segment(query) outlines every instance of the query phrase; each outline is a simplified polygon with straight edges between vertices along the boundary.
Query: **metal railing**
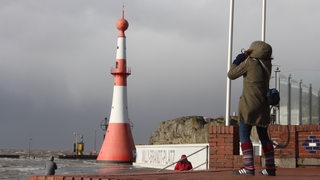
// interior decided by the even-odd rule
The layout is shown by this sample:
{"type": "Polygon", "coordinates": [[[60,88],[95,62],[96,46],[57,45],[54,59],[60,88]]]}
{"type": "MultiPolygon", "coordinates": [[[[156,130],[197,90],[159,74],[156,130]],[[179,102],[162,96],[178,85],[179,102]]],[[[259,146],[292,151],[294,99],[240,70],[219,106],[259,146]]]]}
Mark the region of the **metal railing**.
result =
{"type": "MultiPolygon", "coordinates": [[[[209,147],[207,144],[206,146],[188,155],[184,158],[183,159],[186,159],[189,157],[190,157],[204,150],[206,150],[206,161],[203,163],[191,169],[192,170],[193,170],[200,167],[201,166],[205,164],[206,164],[206,169],[207,171],[209,166],[208,164],[209,160],[208,162],[208,151],[209,147]]],[[[178,159],[180,160],[174,162],[159,170],[157,171],[160,172],[174,165],[181,160],[182,160],[182,159],[178,159]]]]}

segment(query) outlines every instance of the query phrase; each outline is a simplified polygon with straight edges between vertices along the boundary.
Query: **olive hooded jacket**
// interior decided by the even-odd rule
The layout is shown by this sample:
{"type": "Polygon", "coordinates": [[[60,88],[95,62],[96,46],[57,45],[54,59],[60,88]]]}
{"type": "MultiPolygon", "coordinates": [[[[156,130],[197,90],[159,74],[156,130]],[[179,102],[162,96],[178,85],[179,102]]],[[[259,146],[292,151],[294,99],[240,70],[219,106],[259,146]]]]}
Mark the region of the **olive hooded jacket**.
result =
{"type": "Polygon", "coordinates": [[[238,65],[232,64],[230,69],[228,73],[228,77],[232,80],[236,79],[242,76],[243,78],[243,85],[242,94],[240,98],[238,109],[239,115],[239,120],[247,124],[263,127],[267,127],[270,122],[270,108],[268,104],[267,97],[267,92],[269,88],[269,72],[271,72],[271,68],[272,66],[271,61],[272,47],[268,44],[262,41],[254,41],[248,50],[252,51],[248,58],[244,61],[238,65]],[[268,73],[260,63],[264,63],[269,71],[268,73]]]}

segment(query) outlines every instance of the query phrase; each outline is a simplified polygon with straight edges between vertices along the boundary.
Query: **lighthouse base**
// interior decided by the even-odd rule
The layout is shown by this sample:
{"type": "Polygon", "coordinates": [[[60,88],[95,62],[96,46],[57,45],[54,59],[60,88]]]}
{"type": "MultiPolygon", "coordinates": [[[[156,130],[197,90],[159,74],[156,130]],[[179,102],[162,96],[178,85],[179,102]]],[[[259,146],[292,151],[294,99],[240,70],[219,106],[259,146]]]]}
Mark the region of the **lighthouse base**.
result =
{"type": "Polygon", "coordinates": [[[109,123],[108,127],[104,141],[98,156],[96,160],[111,163],[117,163],[126,164],[131,163],[135,161],[135,157],[136,151],[129,123],[109,123]]]}
{"type": "Polygon", "coordinates": [[[133,161],[113,161],[103,160],[99,160],[96,162],[100,163],[114,165],[132,165],[133,163],[133,161]]]}

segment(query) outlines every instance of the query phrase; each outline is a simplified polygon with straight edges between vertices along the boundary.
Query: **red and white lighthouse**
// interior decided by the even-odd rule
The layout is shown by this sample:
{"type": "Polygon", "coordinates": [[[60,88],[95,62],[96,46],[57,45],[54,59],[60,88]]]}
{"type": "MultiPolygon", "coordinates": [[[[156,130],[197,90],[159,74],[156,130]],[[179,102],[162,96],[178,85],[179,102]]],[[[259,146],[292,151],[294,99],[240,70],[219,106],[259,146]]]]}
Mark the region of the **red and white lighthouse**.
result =
{"type": "Polygon", "coordinates": [[[124,9],[122,9],[122,16],[115,25],[119,31],[117,42],[117,46],[116,61],[115,68],[111,68],[111,73],[114,77],[114,85],[112,105],[111,110],[108,127],[106,133],[105,138],[97,158],[99,160],[114,163],[132,163],[135,158],[135,153],[136,151],[130,127],[130,123],[128,115],[127,90],[127,77],[131,74],[131,70],[126,65],[126,40],[125,31],[128,28],[129,24],[125,18],[124,20],[124,9]]]}

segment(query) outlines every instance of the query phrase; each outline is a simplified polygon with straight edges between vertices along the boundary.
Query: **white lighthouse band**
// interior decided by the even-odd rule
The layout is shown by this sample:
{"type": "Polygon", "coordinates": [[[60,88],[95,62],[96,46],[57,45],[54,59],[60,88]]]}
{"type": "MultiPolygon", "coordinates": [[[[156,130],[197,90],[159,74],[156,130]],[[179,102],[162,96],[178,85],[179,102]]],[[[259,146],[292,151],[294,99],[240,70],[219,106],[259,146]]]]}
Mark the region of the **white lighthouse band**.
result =
{"type": "Polygon", "coordinates": [[[112,103],[111,112],[109,120],[110,120],[109,123],[129,123],[128,111],[127,100],[127,87],[125,86],[114,86],[113,98],[112,103]]]}
{"type": "Polygon", "coordinates": [[[116,59],[126,59],[126,38],[124,37],[118,37],[117,46],[117,50],[116,59]]]}

